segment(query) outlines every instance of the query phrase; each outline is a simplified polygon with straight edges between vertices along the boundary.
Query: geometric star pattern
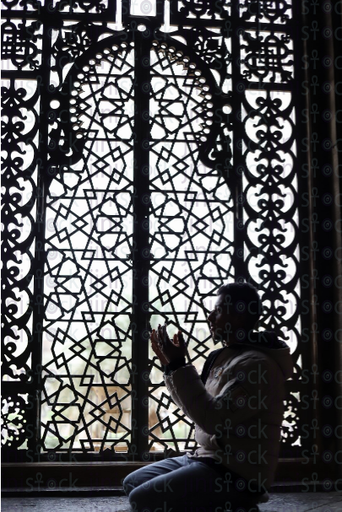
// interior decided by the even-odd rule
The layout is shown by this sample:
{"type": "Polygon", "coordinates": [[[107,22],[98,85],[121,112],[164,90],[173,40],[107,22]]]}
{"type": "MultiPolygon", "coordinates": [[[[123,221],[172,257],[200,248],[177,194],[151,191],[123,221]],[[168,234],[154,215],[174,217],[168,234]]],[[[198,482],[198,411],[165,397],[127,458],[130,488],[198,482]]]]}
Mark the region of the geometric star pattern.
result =
{"type": "MultiPolygon", "coordinates": [[[[46,238],[45,307],[43,362],[44,389],[41,408],[44,446],[46,450],[102,451],[107,448],[115,452],[127,451],[130,441],[131,373],[132,369],[131,352],[132,335],[130,325],[131,303],[133,232],[133,166],[134,50],[129,46],[117,48],[114,59],[105,56],[89,68],[87,79],[81,77],[76,84],[77,98],[69,101],[75,110],[74,129],[81,128],[86,141],[81,161],[53,180],[50,186],[47,214],[48,233],[46,238]]],[[[201,163],[198,148],[203,137],[203,126],[210,118],[210,97],[203,98],[204,81],[199,88],[199,72],[192,78],[185,69],[182,54],[175,60],[166,46],[151,48],[151,88],[150,111],[151,131],[150,154],[150,191],[151,195],[150,244],[153,260],[150,265],[150,305],[153,323],[165,315],[173,325],[182,325],[191,345],[189,355],[199,369],[212,345],[205,328],[205,314],[197,311],[211,308],[209,303],[221,282],[233,275],[231,256],[233,252],[232,228],[233,218],[231,193],[221,176],[201,163]]],[[[160,382],[153,382],[158,364],[150,353],[152,361],[149,419],[159,418],[151,427],[151,450],[170,448],[182,449],[193,444],[193,425],[178,409],[171,423],[166,426],[165,419],[169,412],[159,397],[163,389],[160,382]]]]}
{"type": "Polygon", "coordinates": [[[113,59],[102,59],[101,66],[92,66],[87,77],[77,88],[77,100],[71,99],[71,108],[76,107],[78,114],[73,127],[81,126],[87,141],[80,161],[52,181],[48,200],[46,248],[47,254],[45,277],[45,311],[43,355],[43,376],[45,385],[42,402],[42,420],[44,445],[46,449],[83,451],[126,450],[130,439],[131,345],[130,317],[132,310],[132,267],[131,262],[133,219],[132,208],[132,124],[134,95],[133,82],[133,57],[130,48],[120,48],[113,59]]]}
{"type": "MultiPolygon", "coordinates": [[[[233,251],[232,227],[233,221],[233,204],[230,191],[220,175],[200,162],[198,137],[203,136],[204,110],[210,114],[210,107],[204,107],[204,99],[196,79],[190,79],[180,59],[175,61],[166,47],[154,52],[151,61],[151,83],[153,90],[153,109],[151,113],[151,128],[150,159],[153,172],[151,179],[151,211],[150,230],[152,258],[150,268],[150,306],[152,311],[151,324],[155,325],[168,319],[170,332],[180,326],[189,344],[189,355],[193,363],[200,370],[208,353],[213,347],[206,325],[206,312],[211,309],[214,294],[221,283],[233,277],[232,255],[233,251]]],[[[155,358],[151,373],[152,385],[149,407],[150,411],[150,449],[158,450],[171,448],[177,451],[194,447],[192,422],[169,399],[165,394],[158,363],[155,358]]]]}

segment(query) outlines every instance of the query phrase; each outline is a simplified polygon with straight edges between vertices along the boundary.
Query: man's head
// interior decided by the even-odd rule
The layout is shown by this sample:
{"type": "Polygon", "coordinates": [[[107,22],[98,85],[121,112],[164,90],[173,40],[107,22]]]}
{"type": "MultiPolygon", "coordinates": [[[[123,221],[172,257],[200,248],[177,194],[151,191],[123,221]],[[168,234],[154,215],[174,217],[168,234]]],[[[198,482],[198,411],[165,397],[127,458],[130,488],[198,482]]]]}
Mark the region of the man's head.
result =
{"type": "Polygon", "coordinates": [[[257,291],[253,286],[247,283],[233,283],[222,286],[218,291],[218,298],[216,302],[215,308],[209,315],[208,320],[212,336],[215,341],[221,341],[228,344],[248,339],[248,333],[252,330],[259,318],[262,311],[262,304],[257,291]]]}

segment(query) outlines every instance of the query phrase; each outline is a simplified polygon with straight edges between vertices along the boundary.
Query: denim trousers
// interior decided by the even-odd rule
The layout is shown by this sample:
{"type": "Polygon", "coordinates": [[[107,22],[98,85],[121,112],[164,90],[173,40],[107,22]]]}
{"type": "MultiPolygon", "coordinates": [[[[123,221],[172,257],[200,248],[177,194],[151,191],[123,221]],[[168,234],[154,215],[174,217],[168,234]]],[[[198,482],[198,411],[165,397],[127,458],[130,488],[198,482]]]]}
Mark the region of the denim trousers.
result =
{"type": "Polygon", "coordinates": [[[129,496],[129,501],[133,512],[223,512],[227,511],[238,512],[255,512],[259,510],[257,506],[258,499],[262,493],[248,492],[244,480],[228,471],[224,473],[201,461],[197,461],[186,455],[167,459],[148,465],[133,472],[124,479],[123,485],[125,493],[129,496]]]}

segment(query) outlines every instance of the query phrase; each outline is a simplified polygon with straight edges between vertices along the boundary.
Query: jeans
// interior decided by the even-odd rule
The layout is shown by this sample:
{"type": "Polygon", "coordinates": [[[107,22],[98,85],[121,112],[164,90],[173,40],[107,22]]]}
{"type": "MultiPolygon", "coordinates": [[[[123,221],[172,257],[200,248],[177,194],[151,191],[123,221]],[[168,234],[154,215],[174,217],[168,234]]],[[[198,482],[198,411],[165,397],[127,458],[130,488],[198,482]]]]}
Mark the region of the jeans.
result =
{"type": "Polygon", "coordinates": [[[223,512],[227,511],[242,512],[255,512],[259,510],[256,504],[262,493],[248,492],[243,479],[233,474],[228,470],[224,473],[203,462],[192,459],[186,455],[178,457],[170,458],[148,465],[133,472],[124,479],[123,485],[125,493],[129,496],[129,502],[134,512],[223,512]]]}

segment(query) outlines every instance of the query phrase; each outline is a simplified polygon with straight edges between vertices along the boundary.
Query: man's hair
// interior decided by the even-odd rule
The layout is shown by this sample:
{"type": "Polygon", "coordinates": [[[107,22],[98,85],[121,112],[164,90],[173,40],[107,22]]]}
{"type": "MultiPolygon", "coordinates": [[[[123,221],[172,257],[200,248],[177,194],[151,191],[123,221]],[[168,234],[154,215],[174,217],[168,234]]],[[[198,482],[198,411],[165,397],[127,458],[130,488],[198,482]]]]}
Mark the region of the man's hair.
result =
{"type": "Polygon", "coordinates": [[[225,296],[225,301],[231,312],[238,314],[245,315],[246,321],[249,327],[253,327],[259,319],[262,312],[262,303],[257,290],[254,286],[246,282],[241,283],[235,282],[220,287],[217,294],[225,296]]]}

